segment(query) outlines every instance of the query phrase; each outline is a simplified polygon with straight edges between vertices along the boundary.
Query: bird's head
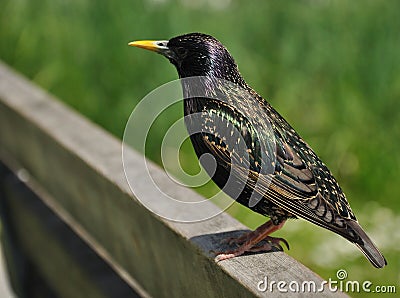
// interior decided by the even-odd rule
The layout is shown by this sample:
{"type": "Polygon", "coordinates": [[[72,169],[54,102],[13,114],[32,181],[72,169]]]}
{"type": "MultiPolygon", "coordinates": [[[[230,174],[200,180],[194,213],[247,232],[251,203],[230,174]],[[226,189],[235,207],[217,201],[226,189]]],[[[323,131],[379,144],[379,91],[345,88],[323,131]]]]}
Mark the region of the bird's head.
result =
{"type": "Polygon", "coordinates": [[[155,40],[136,41],[129,43],[129,45],[153,51],[163,55],[176,67],[180,78],[196,76],[209,76],[230,81],[240,85],[245,84],[239,72],[236,64],[233,58],[225,47],[216,39],[212,36],[200,33],[190,33],[166,40],[154,41],[155,40]]]}

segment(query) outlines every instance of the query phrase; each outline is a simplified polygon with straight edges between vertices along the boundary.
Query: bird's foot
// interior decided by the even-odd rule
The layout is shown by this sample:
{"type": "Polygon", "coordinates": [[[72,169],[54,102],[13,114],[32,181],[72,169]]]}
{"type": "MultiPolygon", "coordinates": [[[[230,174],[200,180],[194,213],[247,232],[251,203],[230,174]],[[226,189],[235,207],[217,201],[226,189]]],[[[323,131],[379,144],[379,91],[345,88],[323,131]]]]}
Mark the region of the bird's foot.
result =
{"type": "MultiPolygon", "coordinates": [[[[285,239],[281,238],[267,236],[267,237],[258,243],[257,243],[252,246],[253,244],[246,241],[245,243],[238,248],[234,250],[224,252],[222,251],[214,252],[215,256],[216,254],[215,261],[217,262],[239,256],[245,253],[266,252],[275,251],[276,248],[280,251],[283,251],[282,242],[289,250],[289,244],[285,239]]],[[[242,243],[246,240],[241,237],[237,238],[237,240],[242,243]]],[[[237,241],[233,242],[230,239],[230,242],[235,243],[239,243],[237,241]]]]}
{"type": "Polygon", "coordinates": [[[289,250],[289,245],[287,241],[283,238],[279,238],[268,236],[273,232],[279,229],[284,225],[284,221],[278,225],[274,225],[271,220],[267,222],[255,230],[244,234],[239,237],[235,238],[229,238],[222,241],[224,243],[240,245],[237,249],[225,252],[214,252],[215,255],[217,255],[215,259],[217,262],[239,256],[247,252],[255,252],[266,251],[266,252],[274,250],[274,248],[283,251],[282,242],[289,250]]]}

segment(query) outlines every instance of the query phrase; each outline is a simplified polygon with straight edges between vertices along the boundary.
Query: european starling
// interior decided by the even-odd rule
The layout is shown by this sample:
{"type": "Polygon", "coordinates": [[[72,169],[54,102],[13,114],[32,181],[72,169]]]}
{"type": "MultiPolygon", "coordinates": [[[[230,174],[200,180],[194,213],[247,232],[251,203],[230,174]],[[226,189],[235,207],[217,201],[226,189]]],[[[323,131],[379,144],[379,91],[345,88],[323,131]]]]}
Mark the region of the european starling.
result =
{"type": "Polygon", "coordinates": [[[242,77],[233,58],[225,47],[214,37],[199,33],[190,33],[167,40],[157,41],[137,41],[129,43],[129,45],[153,51],[163,55],[175,66],[181,79],[196,77],[202,77],[198,84],[189,80],[182,83],[184,98],[184,116],[201,115],[184,121],[189,131],[191,140],[198,158],[207,152],[215,158],[216,166],[213,171],[207,169],[207,165],[202,164],[213,180],[221,189],[240,203],[254,211],[269,217],[270,220],[255,230],[230,241],[240,245],[237,249],[218,254],[216,260],[218,261],[238,256],[246,252],[271,250],[276,247],[281,249],[280,242],[287,243],[284,239],[268,236],[282,227],[288,218],[302,218],[338,234],[355,244],[375,267],[382,268],[387,264],[386,260],[358,223],[350,207],[342,190],[328,168],[318,157],[310,147],[275,109],[249,86],[242,77]],[[191,96],[199,87],[205,96],[191,96]],[[271,143],[274,143],[275,158],[271,158],[271,143]],[[201,125],[202,131],[195,131],[195,125],[201,125]],[[220,81],[230,82],[228,87],[220,81]],[[244,146],[239,146],[241,139],[244,146]]]}

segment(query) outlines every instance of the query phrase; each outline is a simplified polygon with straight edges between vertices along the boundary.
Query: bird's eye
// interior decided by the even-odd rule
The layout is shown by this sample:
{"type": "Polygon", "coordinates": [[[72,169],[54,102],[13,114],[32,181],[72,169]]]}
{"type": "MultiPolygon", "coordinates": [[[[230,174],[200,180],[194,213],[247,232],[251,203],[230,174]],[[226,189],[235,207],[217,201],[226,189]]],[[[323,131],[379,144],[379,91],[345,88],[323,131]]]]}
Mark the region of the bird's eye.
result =
{"type": "Polygon", "coordinates": [[[177,47],[175,51],[176,51],[177,54],[181,57],[187,56],[186,55],[188,50],[186,48],[182,47],[177,47]]]}

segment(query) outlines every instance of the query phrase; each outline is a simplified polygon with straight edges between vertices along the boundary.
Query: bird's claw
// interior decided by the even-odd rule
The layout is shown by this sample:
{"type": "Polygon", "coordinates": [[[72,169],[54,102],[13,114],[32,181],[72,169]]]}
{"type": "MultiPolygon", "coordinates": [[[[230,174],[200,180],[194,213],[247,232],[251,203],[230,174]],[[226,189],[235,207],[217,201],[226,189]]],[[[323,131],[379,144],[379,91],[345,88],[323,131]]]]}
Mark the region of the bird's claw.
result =
{"type": "MultiPolygon", "coordinates": [[[[258,243],[251,247],[248,246],[248,244],[244,244],[238,248],[234,250],[228,251],[220,251],[210,250],[210,253],[213,253],[215,256],[214,260],[217,262],[228,259],[236,257],[248,252],[272,251],[273,246],[281,251],[285,251],[284,250],[281,244],[282,242],[286,246],[288,250],[290,249],[287,241],[283,238],[272,237],[268,236],[260,243],[264,242],[263,244],[257,245],[258,243]]],[[[238,244],[239,243],[243,242],[242,236],[238,238],[231,238],[225,239],[224,243],[231,243],[235,239],[234,243],[238,244]]]]}
{"type": "Polygon", "coordinates": [[[284,243],[287,249],[287,250],[291,250],[290,249],[288,242],[283,238],[273,237],[268,237],[264,239],[269,242],[275,246],[279,248],[283,251],[283,247],[281,246],[281,242],[284,243]]]}

